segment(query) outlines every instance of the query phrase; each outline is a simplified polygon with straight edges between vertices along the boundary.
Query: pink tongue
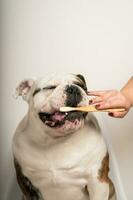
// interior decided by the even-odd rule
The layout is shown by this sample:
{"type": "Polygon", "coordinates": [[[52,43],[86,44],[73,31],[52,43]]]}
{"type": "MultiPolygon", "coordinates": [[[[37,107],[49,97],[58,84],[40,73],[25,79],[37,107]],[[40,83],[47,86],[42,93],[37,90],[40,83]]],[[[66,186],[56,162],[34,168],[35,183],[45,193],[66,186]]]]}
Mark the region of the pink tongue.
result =
{"type": "Polygon", "coordinates": [[[57,112],[52,116],[52,120],[56,120],[60,121],[64,119],[65,115],[66,114],[62,114],[58,112],[57,112]]]}

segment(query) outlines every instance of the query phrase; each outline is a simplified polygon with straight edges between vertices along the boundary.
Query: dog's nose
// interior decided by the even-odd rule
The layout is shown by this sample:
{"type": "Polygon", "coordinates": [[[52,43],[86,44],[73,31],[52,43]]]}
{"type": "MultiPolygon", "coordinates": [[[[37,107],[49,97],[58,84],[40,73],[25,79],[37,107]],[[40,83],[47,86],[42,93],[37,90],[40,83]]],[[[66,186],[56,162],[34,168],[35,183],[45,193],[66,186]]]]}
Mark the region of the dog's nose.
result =
{"type": "Polygon", "coordinates": [[[67,85],[66,87],[66,91],[65,89],[67,97],[66,102],[66,106],[70,106],[74,107],[78,105],[77,104],[81,102],[82,98],[81,91],[80,90],[77,86],[73,85],[67,85]]]}

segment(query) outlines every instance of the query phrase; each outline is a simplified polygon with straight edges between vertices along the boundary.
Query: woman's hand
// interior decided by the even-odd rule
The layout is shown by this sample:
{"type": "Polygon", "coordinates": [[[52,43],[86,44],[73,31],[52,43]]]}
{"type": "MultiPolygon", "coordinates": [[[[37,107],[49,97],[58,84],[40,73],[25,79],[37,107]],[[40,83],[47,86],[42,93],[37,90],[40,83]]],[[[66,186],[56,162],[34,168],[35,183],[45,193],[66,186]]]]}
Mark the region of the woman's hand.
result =
{"type": "Polygon", "coordinates": [[[122,92],[123,91],[111,90],[106,90],[104,91],[92,91],[88,92],[89,97],[90,96],[95,96],[90,100],[90,104],[93,105],[95,105],[97,109],[102,110],[102,109],[117,108],[125,108],[125,111],[119,112],[113,112],[109,113],[110,116],[118,118],[123,118],[128,112],[131,106],[132,106],[130,102],[122,92]]]}

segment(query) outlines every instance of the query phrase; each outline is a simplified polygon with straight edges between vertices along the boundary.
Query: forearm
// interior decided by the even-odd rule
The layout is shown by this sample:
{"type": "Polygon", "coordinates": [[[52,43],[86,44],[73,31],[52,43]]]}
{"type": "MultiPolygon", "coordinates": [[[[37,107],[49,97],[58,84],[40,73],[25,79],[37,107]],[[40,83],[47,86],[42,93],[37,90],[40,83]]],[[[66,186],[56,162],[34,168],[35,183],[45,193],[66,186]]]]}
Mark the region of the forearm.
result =
{"type": "Polygon", "coordinates": [[[132,107],[133,105],[133,75],[126,84],[121,90],[121,91],[123,94],[129,101],[132,107]]]}

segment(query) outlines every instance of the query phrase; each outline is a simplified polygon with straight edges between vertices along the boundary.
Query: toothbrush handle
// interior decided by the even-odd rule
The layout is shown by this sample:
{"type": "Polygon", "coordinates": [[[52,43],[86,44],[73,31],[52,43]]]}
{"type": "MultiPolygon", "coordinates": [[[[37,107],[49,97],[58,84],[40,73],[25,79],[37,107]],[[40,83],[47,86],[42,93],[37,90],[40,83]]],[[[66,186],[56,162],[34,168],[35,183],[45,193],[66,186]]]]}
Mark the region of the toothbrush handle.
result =
{"type": "Polygon", "coordinates": [[[115,108],[111,109],[107,109],[99,110],[97,109],[93,106],[85,106],[81,107],[74,109],[78,111],[91,112],[122,112],[126,110],[123,108],[117,108],[113,109],[115,108]]]}

